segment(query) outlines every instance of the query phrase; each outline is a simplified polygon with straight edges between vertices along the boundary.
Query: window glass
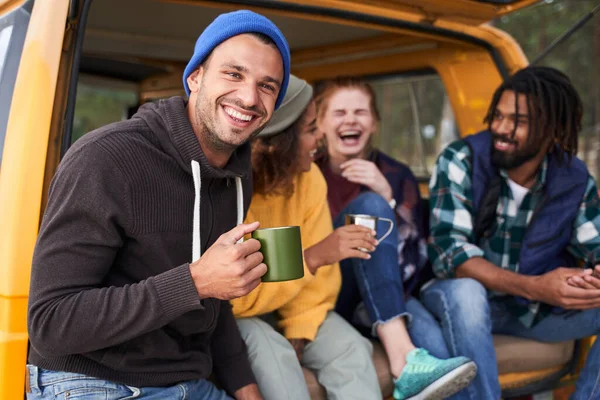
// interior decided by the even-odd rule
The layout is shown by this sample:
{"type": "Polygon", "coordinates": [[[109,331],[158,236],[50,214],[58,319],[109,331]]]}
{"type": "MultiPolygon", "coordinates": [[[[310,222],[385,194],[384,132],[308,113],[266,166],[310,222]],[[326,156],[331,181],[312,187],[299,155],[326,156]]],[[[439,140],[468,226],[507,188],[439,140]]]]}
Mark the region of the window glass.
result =
{"type": "Polygon", "coordinates": [[[444,147],[459,137],[453,113],[442,82],[438,75],[432,72],[418,75],[403,75],[381,78],[375,78],[370,81],[377,95],[377,103],[381,118],[381,122],[376,140],[376,146],[383,151],[394,158],[408,165],[418,178],[427,179],[430,175],[438,155],[444,147]]]}
{"type": "Polygon", "coordinates": [[[3,71],[6,58],[8,51],[11,36],[12,34],[13,28],[12,24],[8,26],[6,26],[0,30],[0,80],[2,79],[3,71]]]}
{"type": "Polygon", "coordinates": [[[125,82],[109,79],[90,76],[82,75],[78,84],[74,117],[72,137],[72,142],[74,142],[86,133],[110,123],[126,119],[131,115],[137,104],[138,98],[138,92],[137,85],[125,82]]]}
{"type": "Polygon", "coordinates": [[[28,0],[23,5],[0,16],[0,166],[1,164],[8,120],[10,112],[14,88],[20,64],[22,52],[29,23],[33,0],[28,0]]]}

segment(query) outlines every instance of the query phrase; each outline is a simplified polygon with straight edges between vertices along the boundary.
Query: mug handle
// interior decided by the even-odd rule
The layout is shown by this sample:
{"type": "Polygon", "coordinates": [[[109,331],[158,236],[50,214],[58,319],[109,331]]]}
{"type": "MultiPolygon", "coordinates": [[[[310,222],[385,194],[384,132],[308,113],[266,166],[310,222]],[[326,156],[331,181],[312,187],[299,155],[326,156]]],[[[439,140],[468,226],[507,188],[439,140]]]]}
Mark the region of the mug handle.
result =
{"type": "Polygon", "coordinates": [[[389,223],[390,225],[386,233],[379,239],[377,239],[378,244],[379,243],[385,239],[391,232],[392,231],[394,226],[394,222],[391,219],[379,217],[378,220],[381,220],[389,223]]]}

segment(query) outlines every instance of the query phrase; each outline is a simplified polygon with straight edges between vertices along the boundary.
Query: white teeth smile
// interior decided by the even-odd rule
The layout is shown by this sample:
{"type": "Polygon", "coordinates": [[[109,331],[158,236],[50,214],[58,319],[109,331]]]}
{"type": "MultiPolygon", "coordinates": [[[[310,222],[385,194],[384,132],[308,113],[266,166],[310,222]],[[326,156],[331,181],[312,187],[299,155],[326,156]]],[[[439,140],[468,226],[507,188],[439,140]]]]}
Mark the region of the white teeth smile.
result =
{"type": "Polygon", "coordinates": [[[315,150],[311,150],[309,153],[310,156],[313,157],[315,157],[313,156],[317,153],[317,149],[313,149],[315,150]]]}
{"type": "Polygon", "coordinates": [[[494,141],[495,147],[499,148],[500,149],[505,149],[510,148],[508,147],[512,145],[510,142],[502,140],[497,139],[495,140],[494,141]]]}
{"type": "Polygon", "coordinates": [[[355,136],[359,135],[362,133],[359,131],[346,131],[341,133],[340,132],[340,137],[355,136]]]}
{"type": "Polygon", "coordinates": [[[234,118],[239,120],[248,122],[252,120],[253,116],[240,113],[232,108],[228,107],[224,107],[225,112],[230,116],[234,118]]]}

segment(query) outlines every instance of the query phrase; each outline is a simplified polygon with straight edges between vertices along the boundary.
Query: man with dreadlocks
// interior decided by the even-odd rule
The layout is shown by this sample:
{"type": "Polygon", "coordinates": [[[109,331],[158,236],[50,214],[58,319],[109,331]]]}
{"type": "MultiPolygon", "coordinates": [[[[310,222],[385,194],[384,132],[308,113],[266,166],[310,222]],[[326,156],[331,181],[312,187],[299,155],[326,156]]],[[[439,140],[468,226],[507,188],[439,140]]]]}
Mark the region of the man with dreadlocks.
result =
{"type": "MultiPolygon", "coordinates": [[[[488,130],[453,143],[440,155],[430,182],[431,234],[428,252],[438,280],[420,293],[424,304],[440,319],[451,356],[467,356],[478,365],[478,377],[465,390],[471,399],[499,399],[501,395],[492,332],[548,342],[557,342],[587,337],[600,333],[600,266],[600,203],[595,183],[582,161],[576,158],[578,133],[581,127],[582,103],[568,77],[555,69],[544,67],[527,67],[514,74],[497,89],[484,121],[488,124],[488,130]]],[[[600,399],[600,341],[595,341],[576,387],[575,399],[600,399]]]]}

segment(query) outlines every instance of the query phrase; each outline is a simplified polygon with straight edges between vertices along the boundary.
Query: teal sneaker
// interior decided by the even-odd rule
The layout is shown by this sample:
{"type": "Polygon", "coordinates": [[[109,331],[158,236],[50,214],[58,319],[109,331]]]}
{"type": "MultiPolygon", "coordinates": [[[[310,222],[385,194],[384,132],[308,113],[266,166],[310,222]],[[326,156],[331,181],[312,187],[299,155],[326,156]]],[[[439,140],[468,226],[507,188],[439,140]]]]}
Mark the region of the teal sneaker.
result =
{"type": "Polygon", "coordinates": [[[477,368],[474,362],[465,357],[458,357],[442,360],[431,356],[426,350],[418,348],[409,352],[406,358],[407,362],[399,378],[394,381],[395,387],[393,395],[395,400],[433,400],[444,399],[458,392],[468,385],[476,375],[477,368]]]}

